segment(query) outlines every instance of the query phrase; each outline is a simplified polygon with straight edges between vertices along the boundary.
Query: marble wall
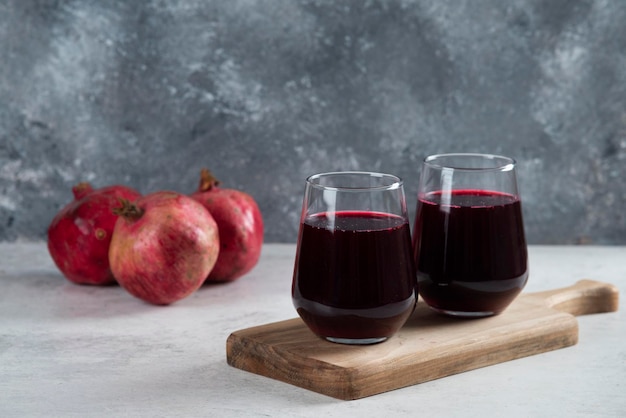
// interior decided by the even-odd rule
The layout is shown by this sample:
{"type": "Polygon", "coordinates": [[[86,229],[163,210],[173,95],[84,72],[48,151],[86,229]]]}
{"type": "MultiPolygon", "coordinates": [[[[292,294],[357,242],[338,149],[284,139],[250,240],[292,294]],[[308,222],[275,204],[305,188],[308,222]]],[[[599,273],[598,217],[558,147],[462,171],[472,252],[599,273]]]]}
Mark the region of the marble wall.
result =
{"type": "Polygon", "coordinates": [[[442,152],[485,152],[509,155],[517,159],[528,241],[534,244],[626,244],[626,56],[626,2],[597,0],[447,0],[191,0],[187,1],[9,0],[0,2],[0,241],[45,239],[47,226],[56,212],[71,199],[70,186],[85,180],[97,187],[115,183],[129,184],[144,193],[165,189],[191,193],[196,188],[200,169],[208,166],[226,186],[245,190],[257,199],[266,221],[266,242],[295,242],[305,176],[327,170],[374,170],[394,173],[404,178],[410,209],[414,208],[421,160],[427,155],[442,152]]]}

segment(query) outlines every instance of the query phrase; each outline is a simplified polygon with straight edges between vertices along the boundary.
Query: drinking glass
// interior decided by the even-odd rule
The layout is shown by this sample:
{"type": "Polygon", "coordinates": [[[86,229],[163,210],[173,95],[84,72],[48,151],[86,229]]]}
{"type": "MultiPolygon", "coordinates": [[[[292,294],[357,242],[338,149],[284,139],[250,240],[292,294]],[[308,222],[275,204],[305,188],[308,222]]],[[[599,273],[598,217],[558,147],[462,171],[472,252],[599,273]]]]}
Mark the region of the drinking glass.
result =
{"type": "Polygon", "coordinates": [[[393,175],[369,172],[333,172],[313,175],[306,179],[292,285],[292,301],[299,315],[312,332],[328,341],[347,344],[372,344],[384,341],[397,332],[414,310],[417,297],[416,280],[405,195],[401,179],[393,175]]]}
{"type": "Polygon", "coordinates": [[[449,315],[463,317],[484,317],[501,313],[522,290],[528,280],[527,251],[521,205],[516,176],[516,162],[508,157],[485,154],[441,154],[427,157],[423,162],[418,191],[418,199],[413,234],[414,257],[417,270],[419,292],[425,302],[434,310],[449,315]]]}

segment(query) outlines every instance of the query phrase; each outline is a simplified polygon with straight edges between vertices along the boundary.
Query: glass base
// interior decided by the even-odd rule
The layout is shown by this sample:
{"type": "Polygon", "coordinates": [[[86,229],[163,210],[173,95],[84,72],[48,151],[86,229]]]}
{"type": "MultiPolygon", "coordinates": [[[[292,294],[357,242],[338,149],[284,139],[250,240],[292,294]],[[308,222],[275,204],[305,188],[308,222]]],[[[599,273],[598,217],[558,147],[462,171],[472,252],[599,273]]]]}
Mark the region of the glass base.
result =
{"type": "Polygon", "coordinates": [[[323,337],[328,341],[335,343],[341,344],[358,345],[367,345],[380,343],[388,339],[388,337],[371,338],[357,339],[344,338],[328,337],[323,337]]]}
{"type": "Polygon", "coordinates": [[[488,311],[469,312],[461,311],[455,311],[431,307],[429,308],[435,311],[435,312],[449,316],[463,318],[482,318],[496,315],[496,312],[488,311]]]}

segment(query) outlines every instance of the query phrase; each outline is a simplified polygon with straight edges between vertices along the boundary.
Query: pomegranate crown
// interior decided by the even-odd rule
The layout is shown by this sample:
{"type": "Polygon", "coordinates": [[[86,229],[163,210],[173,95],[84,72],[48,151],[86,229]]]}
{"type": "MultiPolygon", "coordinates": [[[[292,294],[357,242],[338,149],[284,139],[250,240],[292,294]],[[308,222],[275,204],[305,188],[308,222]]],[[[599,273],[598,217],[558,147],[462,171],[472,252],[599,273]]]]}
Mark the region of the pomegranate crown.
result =
{"type": "Polygon", "coordinates": [[[128,200],[124,198],[120,198],[119,201],[121,205],[120,207],[116,207],[112,209],[113,213],[126,219],[131,220],[136,220],[140,218],[143,214],[144,210],[128,200]]]}
{"type": "Polygon", "coordinates": [[[214,188],[218,187],[220,183],[218,179],[207,169],[203,168],[200,174],[199,191],[203,192],[211,190],[214,188]]]}

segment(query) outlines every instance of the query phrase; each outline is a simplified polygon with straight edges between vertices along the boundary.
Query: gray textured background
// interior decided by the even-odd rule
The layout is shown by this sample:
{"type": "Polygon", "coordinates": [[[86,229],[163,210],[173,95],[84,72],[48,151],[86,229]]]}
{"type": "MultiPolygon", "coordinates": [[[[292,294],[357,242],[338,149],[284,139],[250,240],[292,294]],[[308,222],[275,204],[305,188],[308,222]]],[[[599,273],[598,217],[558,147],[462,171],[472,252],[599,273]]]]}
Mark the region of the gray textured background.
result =
{"type": "Polygon", "coordinates": [[[0,240],[42,239],[55,212],[71,199],[70,186],[87,180],[97,187],[121,182],[147,193],[161,189],[193,192],[201,167],[210,167],[227,187],[241,188],[257,198],[266,223],[266,242],[295,242],[304,178],[314,172],[351,169],[387,171],[404,177],[410,208],[414,208],[420,161],[430,153],[457,151],[502,153],[517,158],[528,239],[532,243],[626,244],[626,23],[626,1],[577,0],[353,1],[241,1],[65,1],[3,0],[0,7],[0,240]]]}

